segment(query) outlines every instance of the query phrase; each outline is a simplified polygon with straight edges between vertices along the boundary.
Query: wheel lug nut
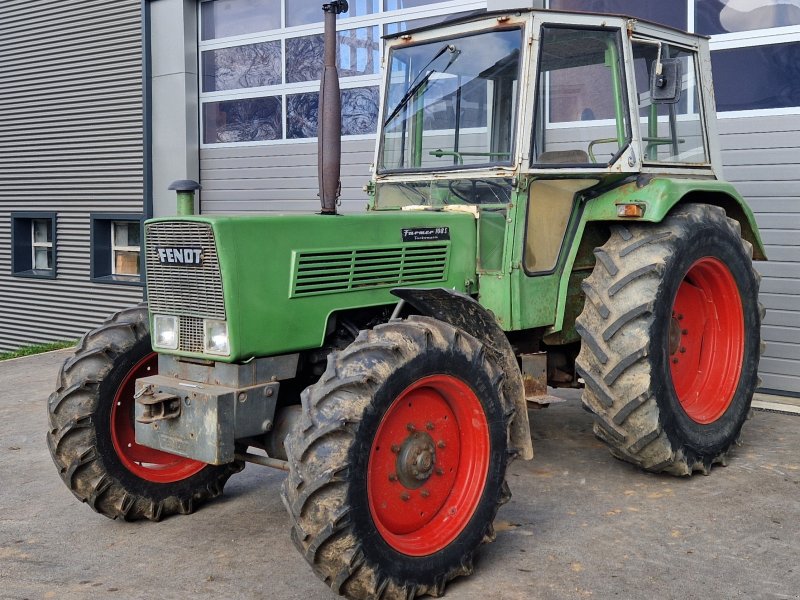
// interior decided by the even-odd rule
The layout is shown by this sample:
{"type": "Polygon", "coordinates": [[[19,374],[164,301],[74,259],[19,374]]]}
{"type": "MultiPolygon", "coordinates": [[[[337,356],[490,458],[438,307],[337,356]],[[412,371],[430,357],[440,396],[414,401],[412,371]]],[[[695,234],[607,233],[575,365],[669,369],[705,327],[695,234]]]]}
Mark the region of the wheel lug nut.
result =
{"type": "Polygon", "coordinates": [[[678,358],[673,358],[672,360],[673,364],[677,364],[679,362],[678,358]]]}
{"type": "Polygon", "coordinates": [[[405,502],[410,500],[410,495],[407,493],[402,493],[400,497],[402,501],[404,501],[405,502]]]}
{"type": "Polygon", "coordinates": [[[678,321],[679,320],[683,320],[684,316],[685,315],[679,314],[677,316],[678,321]]]}
{"type": "Polygon", "coordinates": [[[416,429],[413,423],[408,423],[406,427],[409,432],[414,432],[416,429]]]}
{"type": "Polygon", "coordinates": [[[444,472],[442,468],[438,467],[435,470],[436,475],[441,476],[445,473],[444,472]]]}
{"type": "Polygon", "coordinates": [[[686,335],[688,334],[688,330],[686,329],[684,329],[681,331],[682,335],[686,335]]]}
{"type": "Polygon", "coordinates": [[[686,348],[685,347],[681,347],[680,350],[681,353],[685,353],[686,352],[686,348]]]}
{"type": "Polygon", "coordinates": [[[446,447],[446,444],[444,440],[439,440],[437,444],[438,448],[443,449],[446,447]]]}
{"type": "Polygon", "coordinates": [[[394,482],[398,479],[396,474],[392,473],[390,474],[389,474],[388,478],[390,482],[394,482]]]}
{"type": "Polygon", "coordinates": [[[421,491],[421,496],[424,498],[426,498],[430,496],[430,492],[428,490],[424,489],[422,490],[421,491]]]}
{"type": "Polygon", "coordinates": [[[434,424],[431,422],[427,422],[426,425],[426,429],[430,431],[432,431],[434,428],[434,424]]]}
{"type": "Polygon", "coordinates": [[[400,451],[400,446],[396,444],[395,444],[391,446],[391,451],[394,453],[399,453],[400,451]]]}

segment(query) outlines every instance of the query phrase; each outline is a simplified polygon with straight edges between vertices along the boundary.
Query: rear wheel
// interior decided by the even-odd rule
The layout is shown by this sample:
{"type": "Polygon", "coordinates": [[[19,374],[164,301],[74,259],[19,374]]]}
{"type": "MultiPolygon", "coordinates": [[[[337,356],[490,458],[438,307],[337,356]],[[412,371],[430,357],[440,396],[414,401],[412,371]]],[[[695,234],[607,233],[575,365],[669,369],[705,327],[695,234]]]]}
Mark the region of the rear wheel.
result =
{"type": "Polygon", "coordinates": [[[158,361],[150,346],[147,307],[141,306],[117,313],[101,326],[85,335],[80,342],[74,355],[64,363],[59,374],[59,387],[50,397],[48,403],[50,427],[47,437],[51,455],[65,483],[77,498],[89,504],[94,510],[111,518],[158,520],[171,514],[191,512],[204,501],[218,496],[230,475],[242,469],[242,463],[214,466],[145,447],[136,443],[134,429],[134,388],[136,379],[157,373],[158,361]]]}
{"type": "Polygon", "coordinates": [[[508,459],[508,427],[513,414],[512,404],[503,397],[501,371],[490,361],[478,340],[446,323],[422,317],[382,325],[362,333],[345,351],[331,353],[325,375],[302,395],[303,417],[285,442],[291,471],[283,486],[283,496],[293,522],[292,538],[317,575],[339,593],[351,598],[407,599],[426,594],[441,595],[448,580],[471,573],[473,552],[483,542],[494,538],[492,523],[498,507],[510,497],[504,478],[508,459]]]}
{"type": "Polygon", "coordinates": [[[609,445],[614,455],[652,471],[686,475],[698,470],[707,473],[713,464],[724,462],[748,415],[757,380],[762,312],[757,301],[759,278],[752,266],[752,246],[741,238],[739,224],[714,205],[690,204],[680,207],[660,224],[617,226],[606,244],[595,251],[597,261],[594,271],[583,283],[587,303],[575,326],[583,339],[577,367],[586,384],[582,401],[596,415],[595,434],[609,445]]]}

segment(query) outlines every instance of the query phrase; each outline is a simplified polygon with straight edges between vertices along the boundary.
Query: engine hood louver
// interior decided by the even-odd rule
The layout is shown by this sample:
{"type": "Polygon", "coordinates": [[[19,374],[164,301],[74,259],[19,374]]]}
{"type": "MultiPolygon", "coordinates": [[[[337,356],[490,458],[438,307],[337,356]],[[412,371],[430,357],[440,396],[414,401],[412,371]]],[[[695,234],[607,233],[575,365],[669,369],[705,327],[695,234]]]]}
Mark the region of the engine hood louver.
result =
{"type": "Polygon", "coordinates": [[[420,245],[404,245],[387,247],[324,251],[314,250],[294,252],[291,296],[296,297],[352,291],[363,289],[420,284],[446,280],[450,243],[420,245]]]}

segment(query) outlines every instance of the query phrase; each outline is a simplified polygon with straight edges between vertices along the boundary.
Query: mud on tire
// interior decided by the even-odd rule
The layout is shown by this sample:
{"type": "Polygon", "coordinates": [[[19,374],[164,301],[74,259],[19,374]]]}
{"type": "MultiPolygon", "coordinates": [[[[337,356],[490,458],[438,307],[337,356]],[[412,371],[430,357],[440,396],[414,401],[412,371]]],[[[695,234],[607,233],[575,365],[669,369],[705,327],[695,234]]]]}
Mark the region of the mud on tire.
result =
{"type": "Polygon", "coordinates": [[[575,326],[583,340],[577,368],[586,385],[582,402],[595,416],[594,433],[609,446],[615,456],[651,471],[687,475],[698,470],[707,474],[714,463],[723,463],[749,413],[752,396],[758,382],[757,371],[760,349],[760,328],[763,312],[757,300],[760,278],[752,266],[752,245],[741,238],[740,225],[717,206],[687,203],[659,224],[616,225],[608,242],[595,250],[596,267],[583,284],[587,302],[575,326]]]}
{"type": "MultiPolygon", "coordinates": [[[[154,468],[152,479],[163,479],[159,482],[142,478],[124,464],[112,441],[112,409],[121,385],[132,385],[132,374],[146,362],[151,354],[148,314],[145,304],[117,313],[95,330],[88,332],[80,341],[73,356],[63,364],[58,376],[58,388],[48,399],[49,427],[47,440],[51,455],[64,482],[76,497],[107,517],[134,520],[146,518],[155,521],[176,513],[187,514],[193,512],[200,504],[221,494],[223,486],[229,477],[243,468],[243,464],[238,462],[220,466],[207,466],[174,456],[178,468],[173,470],[171,476],[154,468]]],[[[133,426],[133,397],[123,400],[127,413],[120,418],[130,418],[129,427],[133,426]]],[[[138,473],[147,473],[147,466],[142,466],[138,473]]]]}
{"type": "MultiPolygon", "coordinates": [[[[508,459],[508,428],[514,412],[512,403],[502,395],[502,372],[489,360],[479,340],[445,323],[425,317],[412,317],[405,321],[394,321],[362,332],[346,350],[331,353],[324,376],[302,394],[302,418],[285,442],[291,470],[283,485],[282,495],[292,521],[292,539],[316,574],[339,594],[352,598],[408,599],[427,594],[440,596],[449,580],[471,573],[474,549],[495,537],[492,522],[499,506],[511,497],[504,479],[508,459]],[[423,413],[430,406],[421,387],[442,380],[445,396],[450,382],[473,400],[475,422],[485,422],[488,450],[475,452],[486,460],[479,480],[478,491],[465,514],[463,526],[448,533],[439,544],[429,541],[437,536],[421,536],[415,543],[415,525],[416,512],[424,513],[424,487],[405,489],[400,468],[386,477],[386,466],[405,451],[406,444],[389,444],[390,429],[407,442],[430,433],[438,440],[441,420],[424,425],[428,415],[417,420],[418,432],[404,424],[418,405],[423,413]],[[409,515],[408,535],[391,531],[396,524],[379,512],[385,500],[407,508],[395,513],[409,515]],[[375,490],[386,490],[386,495],[377,499],[375,490]],[[408,393],[416,393],[413,406],[408,393]]],[[[438,466],[425,487],[439,477],[438,466]]],[[[445,448],[440,440],[436,452],[447,453],[445,448]]],[[[446,464],[442,453],[435,465],[446,464]]],[[[462,444],[461,454],[471,451],[462,444]]],[[[438,498],[433,490],[430,500],[438,498]]]]}

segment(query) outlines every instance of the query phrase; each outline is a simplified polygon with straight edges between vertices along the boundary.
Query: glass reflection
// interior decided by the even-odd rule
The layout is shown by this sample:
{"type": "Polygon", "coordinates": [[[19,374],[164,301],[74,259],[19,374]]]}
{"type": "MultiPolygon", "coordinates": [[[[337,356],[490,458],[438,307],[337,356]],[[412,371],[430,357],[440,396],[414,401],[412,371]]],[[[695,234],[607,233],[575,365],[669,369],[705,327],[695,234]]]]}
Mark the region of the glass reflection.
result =
{"type": "MultiPolygon", "coordinates": [[[[380,63],[380,36],[378,26],[341,31],[337,33],[337,53],[339,73],[340,77],[374,74],[379,73],[380,63]]],[[[287,64],[286,75],[287,84],[320,79],[322,70],[324,47],[323,34],[286,39],[287,64]]]]}
{"type": "Polygon", "coordinates": [[[281,83],[281,46],[279,40],[206,51],[202,53],[203,73],[203,91],[207,92],[275,85],[281,83]]]}
{"type": "Polygon", "coordinates": [[[800,24],[800,4],[795,0],[703,0],[695,4],[696,24],[695,28],[698,33],[709,35],[796,25],[800,24]]]}
{"type": "Polygon", "coordinates": [[[206,103],[203,107],[204,139],[205,144],[273,140],[282,138],[282,125],[281,102],[280,98],[274,97],[257,98],[206,103]]]}
{"type": "MultiPolygon", "coordinates": [[[[286,27],[303,25],[322,22],[324,18],[324,14],[322,10],[322,2],[319,0],[286,0],[286,27]]],[[[349,10],[337,17],[342,18],[346,18],[373,14],[379,11],[380,4],[380,0],[349,0],[349,10]]]]}
{"type": "MultiPolygon", "coordinates": [[[[341,89],[342,121],[342,135],[353,135],[374,134],[377,129],[377,119],[379,104],[379,90],[377,86],[341,89]]],[[[287,95],[287,139],[311,138],[317,135],[319,97],[317,92],[287,95]]]]}
{"type": "Polygon", "coordinates": [[[272,30],[281,28],[280,0],[213,0],[201,4],[201,39],[206,40],[272,30]]]}

